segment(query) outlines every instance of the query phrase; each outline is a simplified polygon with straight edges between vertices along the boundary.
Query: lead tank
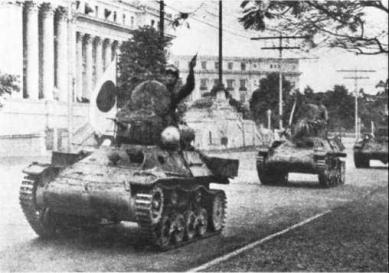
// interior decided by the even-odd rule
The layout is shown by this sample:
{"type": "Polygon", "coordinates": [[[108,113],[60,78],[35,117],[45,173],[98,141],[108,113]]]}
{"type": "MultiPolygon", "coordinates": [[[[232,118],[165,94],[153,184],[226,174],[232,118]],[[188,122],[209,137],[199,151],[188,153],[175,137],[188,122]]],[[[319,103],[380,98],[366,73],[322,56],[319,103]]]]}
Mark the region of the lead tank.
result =
{"type": "Polygon", "coordinates": [[[171,103],[165,86],[155,81],[147,81],[140,84],[134,91],[128,104],[116,114],[115,143],[109,146],[101,146],[93,152],[83,152],[74,153],[52,152],[51,164],[33,163],[24,170],[25,175],[20,188],[20,204],[27,220],[33,229],[39,236],[47,238],[54,237],[62,232],[90,226],[94,227],[104,223],[118,223],[122,221],[132,221],[138,224],[142,240],[163,250],[169,249],[201,238],[220,233],[224,227],[226,207],[226,195],[224,191],[210,188],[210,183],[229,184],[229,179],[237,175],[239,160],[215,158],[207,156],[188,145],[183,145],[184,139],[176,139],[177,127],[162,128],[170,121],[166,118],[171,103]],[[161,132],[164,137],[161,141],[161,132]]]}
{"type": "MultiPolygon", "coordinates": [[[[297,122],[292,136],[285,131],[281,133],[281,137],[270,145],[270,147],[260,147],[257,155],[256,162],[257,171],[260,182],[265,185],[286,185],[288,181],[288,173],[309,173],[318,175],[319,184],[324,187],[332,187],[345,183],[345,162],[341,159],[346,156],[343,145],[338,137],[327,137],[327,131],[324,125],[324,121],[316,118],[310,119],[302,118],[297,122]]],[[[313,112],[318,111],[316,105],[309,105],[313,110],[313,112]]]]}

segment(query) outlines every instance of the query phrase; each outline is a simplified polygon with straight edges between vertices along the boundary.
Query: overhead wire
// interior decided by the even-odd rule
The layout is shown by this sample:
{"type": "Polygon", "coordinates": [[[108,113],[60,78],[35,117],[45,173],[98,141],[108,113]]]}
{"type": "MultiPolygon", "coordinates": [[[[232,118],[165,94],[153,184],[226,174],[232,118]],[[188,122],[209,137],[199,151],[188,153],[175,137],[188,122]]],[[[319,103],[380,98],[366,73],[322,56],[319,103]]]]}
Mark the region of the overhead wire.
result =
{"type": "MultiPolygon", "coordinates": [[[[201,23],[218,30],[219,27],[217,22],[214,24],[208,20],[204,20],[204,16],[199,15],[198,12],[202,10],[208,14],[218,20],[219,14],[218,16],[219,8],[217,2],[209,1],[202,1],[199,6],[192,11],[191,12],[187,12],[193,20],[201,23]],[[214,4],[211,6],[208,4],[214,4]],[[213,11],[208,10],[212,9],[213,11]]],[[[235,36],[248,39],[252,37],[238,33],[239,30],[233,30],[229,27],[223,26],[223,31],[235,36]]],[[[223,22],[236,22],[236,17],[232,17],[234,12],[223,12],[223,22]]],[[[317,57],[309,58],[305,56],[305,55],[298,51],[293,50],[293,53],[297,55],[297,58],[302,59],[317,59],[317,57]]],[[[177,8],[165,3],[165,6],[177,12],[181,13],[182,11],[177,8]]],[[[224,23],[224,25],[231,25],[228,23],[224,23]]]]}
{"type": "MultiPolygon", "coordinates": [[[[190,12],[190,18],[198,22],[202,23],[211,27],[215,29],[219,29],[219,25],[215,25],[207,20],[204,19],[205,16],[204,15],[202,19],[198,14],[190,12]]],[[[223,27],[223,31],[224,31],[230,34],[241,37],[246,39],[250,39],[250,37],[236,32],[237,31],[231,30],[231,29],[224,26],[223,27]]],[[[165,4],[165,6],[166,6],[173,10],[177,12],[183,12],[172,6],[171,5],[165,4]]],[[[202,6],[205,2],[204,0],[200,6],[202,6]]],[[[200,10],[200,8],[199,8],[195,10],[197,11],[196,12],[200,10]]]]}

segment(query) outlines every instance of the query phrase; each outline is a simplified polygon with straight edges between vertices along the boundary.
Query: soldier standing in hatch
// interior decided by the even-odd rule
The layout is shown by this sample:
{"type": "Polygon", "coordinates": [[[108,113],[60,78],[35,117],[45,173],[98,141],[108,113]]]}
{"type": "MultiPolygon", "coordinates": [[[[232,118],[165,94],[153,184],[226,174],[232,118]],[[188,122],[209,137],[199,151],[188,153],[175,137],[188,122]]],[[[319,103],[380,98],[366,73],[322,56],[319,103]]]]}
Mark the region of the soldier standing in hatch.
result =
{"type": "Polygon", "coordinates": [[[300,139],[306,137],[326,137],[327,132],[328,116],[327,108],[323,105],[320,98],[317,98],[315,101],[316,104],[310,103],[302,105],[299,115],[299,119],[296,125],[294,135],[294,139],[300,139]]]}
{"type": "Polygon", "coordinates": [[[181,136],[181,145],[183,149],[192,149],[191,142],[195,139],[195,134],[194,130],[186,125],[182,119],[185,109],[184,99],[193,91],[195,86],[194,69],[196,65],[197,59],[197,53],[189,63],[189,73],[185,85],[181,86],[179,80],[179,72],[178,68],[173,65],[167,65],[165,69],[165,84],[167,88],[170,93],[171,99],[171,103],[168,115],[167,116],[167,122],[168,126],[174,126],[179,128],[181,136]]]}
{"type": "Polygon", "coordinates": [[[171,104],[170,111],[169,115],[172,120],[168,121],[169,125],[178,126],[178,124],[182,123],[181,117],[177,111],[185,98],[193,91],[195,86],[194,69],[196,65],[197,59],[197,53],[189,63],[189,73],[185,85],[180,86],[179,81],[179,70],[176,66],[172,65],[167,65],[165,69],[165,84],[167,88],[171,95],[171,104]]]}

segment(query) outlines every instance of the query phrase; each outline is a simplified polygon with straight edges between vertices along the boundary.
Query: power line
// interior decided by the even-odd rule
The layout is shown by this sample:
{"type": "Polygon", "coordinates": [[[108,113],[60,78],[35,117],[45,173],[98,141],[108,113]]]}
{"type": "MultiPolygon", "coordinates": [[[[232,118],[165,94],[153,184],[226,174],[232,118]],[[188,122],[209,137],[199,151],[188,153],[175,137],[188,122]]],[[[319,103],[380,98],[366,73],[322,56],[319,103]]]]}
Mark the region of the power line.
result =
{"type": "Polygon", "coordinates": [[[280,115],[279,124],[279,129],[283,128],[283,104],[282,83],[282,54],[283,50],[290,49],[300,49],[300,47],[283,46],[283,40],[286,39],[305,39],[308,37],[304,36],[284,36],[281,35],[277,36],[272,36],[254,37],[250,39],[253,40],[278,40],[279,44],[278,48],[277,46],[269,47],[263,47],[260,49],[269,50],[278,50],[279,52],[279,117],[280,115]]]}
{"type": "MultiPolygon", "coordinates": [[[[218,26],[211,23],[210,22],[203,19],[201,19],[198,17],[200,16],[195,13],[193,13],[192,15],[191,13],[191,18],[196,21],[202,23],[211,27],[215,29],[219,29],[219,27],[218,26]]],[[[235,36],[237,36],[248,39],[251,37],[247,36],[246,36],[231,30],[230,28],[223,27],[223,30],[226,32],[235,36]]],[[[175,11],[181,13],[181,11],[176,8],[166,4],[164,5],[175,11]]]]}

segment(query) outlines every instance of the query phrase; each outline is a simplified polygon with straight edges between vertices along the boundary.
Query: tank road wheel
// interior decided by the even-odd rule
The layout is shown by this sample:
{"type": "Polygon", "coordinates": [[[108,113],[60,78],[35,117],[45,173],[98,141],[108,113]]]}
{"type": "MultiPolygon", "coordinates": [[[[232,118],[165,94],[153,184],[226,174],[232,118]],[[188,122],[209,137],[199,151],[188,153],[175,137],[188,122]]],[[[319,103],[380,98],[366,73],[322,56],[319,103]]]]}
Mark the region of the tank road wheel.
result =
{"type": "Polygon", "coordinates": [[[224,191],[218,191],[212,196],[210,224],[212,230],[216,232],[223,230],[225,218],[226,198],[224,191]]]}
{"type": "Polygon", "coordinates": [[[162,216],[162,214],[164,207],[164,196],[162,188],[156,187],[152,190],[151,205],[150,213],[151,221],[154,225],[155,224],[159,222],[162,216]]]}
{"type": "Polygon", "coordinates": [[[341,184],[345,184],[346,176],[346,171],[345,167],[346,169],[345,162],[343,161],[339,161],[339,179],[338,183],[341,184]]]}
{"type": "Polygon", "coordinates": [[[191,240],[195,237],[196,233],[196,217],[195,213],[191,210],[187,210],[185,213],[185,237],[187,240],[191,240]]]}
{"type": "Polygon", "coordinates": [[[205,235],[207,231],[208,225],[208,214],[206,209],[202,208],[200,208],[197,213],[196,218],[195,227],[197,235],[201,237],[205,235]]]}
{"type": "Polygon", "coordinates": [[[183,215],[179,213],[173,215],[171,223],[171,227],[173,236],[172,236],[174,243],[178,244],[182,242],[184,238],[185,232],[185,219],[183,215]]]}
{"type": "Polygon", "coordinates": [[[36,193],[38,189],[39,185],[39,177],[26,176],[22,182],[19,193],[19,199],[22,210],[28,222],[34,231],[41,237],[46,238],[50,238],[55,236],[57,228],[60,227],[58,217],[48,208],[39,208],[36,203],[36,193]]]}
{"type": "Polygon", "coordinates": [[[156,245],[162,249],[162,250],[167,249],[170,245],[172,238],[173,233],[172,224],[171,220],[169,216],[165,215],[166,216],[163,216],[158,229],[157,228],[156,241],[156,245]]]}
{"type": "Polygon", "coordinates": [[[354,163],[356,168],[369,168],[370,166],[369,158],[366,158],[364,155],[354,152],[354,163]]]}
{"type": "Polygon", "coordinates": [[[323,170],[323,172],[322,170],[320,174],[319,172],[319,183],[322,187],[326,187],[327,188],[331,186],[331,180],[329,175],[328,170],[323,170]]]}

